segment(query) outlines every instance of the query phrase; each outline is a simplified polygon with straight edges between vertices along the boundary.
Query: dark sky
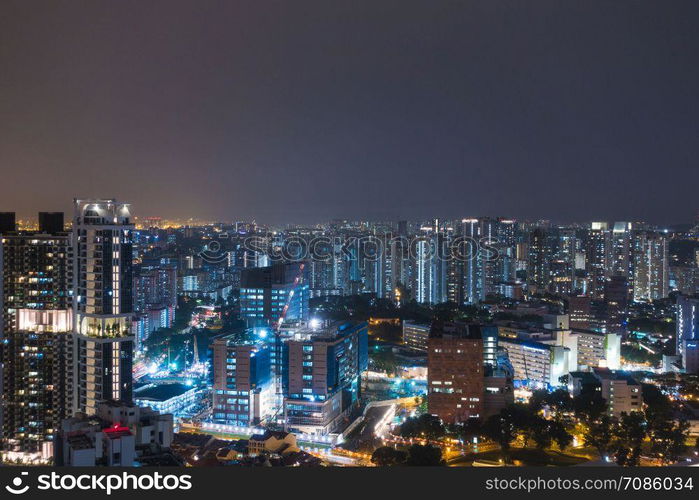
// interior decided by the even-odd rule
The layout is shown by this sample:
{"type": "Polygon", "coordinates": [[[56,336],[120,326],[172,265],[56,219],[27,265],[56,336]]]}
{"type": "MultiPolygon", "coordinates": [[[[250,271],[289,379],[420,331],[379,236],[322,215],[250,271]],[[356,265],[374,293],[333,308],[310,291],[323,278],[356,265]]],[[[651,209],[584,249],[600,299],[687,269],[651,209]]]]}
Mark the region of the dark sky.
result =
{"type": "Polygon", "coordinates": [[[0,209],[30,214],[38,210],[69,209],[72,197],[117,197],[133,203],[136,215],[194,216],[229,220],[251,218],[270,223],[323,221],[336,217],[386,219],[494,215],[561,220],[624,219],[674,223],[692,220],[699,207],[699,2],[693,1],[399,1],[374,0],[130,1],[0,1],[0,209]]]}

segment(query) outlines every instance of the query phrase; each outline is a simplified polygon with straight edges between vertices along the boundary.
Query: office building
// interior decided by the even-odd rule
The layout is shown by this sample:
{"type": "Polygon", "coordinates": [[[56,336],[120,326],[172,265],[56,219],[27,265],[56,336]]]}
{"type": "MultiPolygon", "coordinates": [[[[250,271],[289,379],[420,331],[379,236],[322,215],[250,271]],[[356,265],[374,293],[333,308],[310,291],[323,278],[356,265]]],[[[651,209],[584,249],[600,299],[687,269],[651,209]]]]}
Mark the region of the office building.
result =
{"type": "Polygon", "coordinates": [[[499,344],[506,352],[514,370],[514,380],[533,388],[559,387],[561,377],[568,374],[570,370],[570,349],[564,346],[548,344],[531,340],[508,338],[500,337],[499,344]]]}
{"type": "Polygon", "coordinates": [[[213,395],[213,422],[236,426],[254,426],[266,421],[271,416],[275,402],[275,389],[272,368],[272,347],[259,342],[237,341],[232,335],[215,340],[213,347],[213,370],[214,374],[213,395]]]}
{"type": "Polygon", "coordinates": [[[199,389],[195,386],[178,383],[166,383],[162,384],[147,384],[134,390],[134,404],[141,407],[148,407],[155,411],[165,414],[170,414],[177,415],[190,408],[197,402],[196,394],[199,389]]]}
{"type": "Polygon", "coordinates": [[[307,321],[309,317],[309,304],[310,293],[307,264],[303,263],[279,263],[271,266],[245,269],[241,272],[240,301],[241,319],[245,320],[249,327],[277,325],[284,321],[307,321]]]}
{"type": "Polygon", "coordinates": [[[428,343],[428,411],[446,422],[453,423],[464,422],[471,418],[482,418],[484,407],[485,370],[483,333],[480,325],[470,324],[434,324],[428,343]]]}
{"type": "Polygon", "coordinates": [[[403,322],[403,343],[408,347],[420,351],[427,352],[429,335],[430,335],[431,325],[413,322],[405,320],[403,322]]]}
{"type": "Polygon", "coordinates": [[[551,249],[549,243],[549,237],[547,231],[543,228],[536,228],[530,233],[529,237],[527,271],[527,284],[531,293],[545,293],[548,289],[550,279],[551,249]]]}
{"type": "Polygon", "coordinates": [[[284,423],[286,430],[324,435],[335,431],[359,400],[361,389],[360,379],[368,364],[368,328],[366,323],[342,323],[318,328],[301,329],[294,332],[293,336],[283,343],[282,380],[284,423]]]}

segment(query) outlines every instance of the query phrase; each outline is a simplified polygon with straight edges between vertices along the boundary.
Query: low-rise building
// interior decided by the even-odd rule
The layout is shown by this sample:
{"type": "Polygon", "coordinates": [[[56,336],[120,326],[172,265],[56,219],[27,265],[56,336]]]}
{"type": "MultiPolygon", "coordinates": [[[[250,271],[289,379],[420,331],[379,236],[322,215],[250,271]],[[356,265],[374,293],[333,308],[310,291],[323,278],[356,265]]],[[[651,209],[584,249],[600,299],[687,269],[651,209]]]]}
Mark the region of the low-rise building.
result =
{"type": "Polygon", "coordinates": [[[621,373],[609,370],[596,370],[595,375],[599,378],[601,385],[601,395],[607,401],[609,415],[618,417],[623,413],[629,413],[642,410],[642,392],[641,385],[636,380],[629,376],[621,373]]]}
{"type": "Polygon", "coordinates": [[[280,431],[267,431],[263,434],[256,434],[251,436],[248,442],[248,454],[251,456],[257,456],[264,453],[283,455],[290,453],[300,452],[300,448],[297,445],[296,436],[292,433],[280,431]]]}
{"type": "Polygon", "coordinates": [[[89,416],[81,413],[63,421],[55,440],[54,451],[54,464],[60,466],[133,466],[137,464],[139,456],[146,455],[151,459],[155,451],[166,452],[172,443],[173,435],[173,418],[171,414],[161,414],[153,410],[123,403],[110,401],[101,403],[97,406],[97,414],[89,416]]]}
{"type": "Polygon", "coordinates": [[[553,345],[534,341],[500,337],[499,342],[500,346],[505,349],[514,370],[514,379],[529,386],[538,387],[557,386],[561,384],[560,378],[569,373],[570,359],[570,349],[564,346],[553,345]]]}
{"type": "Polygon", "coordinates": [[[409,348],[421,351],[426,352],[428,347],[428,342],[430,331],[430,324],[419,323],[408,321],[403,321],[403,343],[409,348]]]}
{"type": "Polygon", "coordinates": [[[196,401],[196,396],[197,388],[179,383],[168,383],[166,384],[149,384],[145,386],[134,389],[134,401],[138,406],[149,407],[156,411],[163,413],[171,413],[175,414],[184,410],[192,406],[196,401]]]}

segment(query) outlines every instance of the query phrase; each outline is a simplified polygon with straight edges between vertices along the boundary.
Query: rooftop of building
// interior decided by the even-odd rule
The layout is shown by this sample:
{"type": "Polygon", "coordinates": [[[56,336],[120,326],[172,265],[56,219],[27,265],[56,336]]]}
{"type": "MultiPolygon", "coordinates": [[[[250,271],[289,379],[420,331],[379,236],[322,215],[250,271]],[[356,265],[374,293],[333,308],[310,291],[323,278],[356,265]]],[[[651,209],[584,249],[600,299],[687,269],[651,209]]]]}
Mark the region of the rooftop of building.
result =
{"type": "Polygon", "coordinates": [[[289,336],[289,340],[324,342],[331,342],[340,339],[357,330],[367,327],[367,322],[338,321],[331,321],[315,325],[312,321],[296,330],[289,336]]]}
{"type": "Polygon", "coordinates": [[[268,430],[263,434],[254,434],[250,437],[250,441],[266,441],[271,438],[274,438],[278,440],[283,440],[292,433],[281,431],[276,431],[268,430]]]}
{"type": "Polygon", "coordinates": [[[594,374],[601,380],[609,380],[626,381],[628,385],[641,385],[633,377],[625,373],[605,368],[594,368],[594,374]]]}
{"type": "Polygon", "coordinates": [[[453,338],[477,340],[482,339],[486,328],[493,328],[496,336],[498,332],[493,325],[485,325],[477,323],[453,322],[441,322],[435,321],[432,325],[430,332],[430,338],[453,338]]]}
{"type": "Polygon", "coordinates": [[[425,328],[430,328],[431,326],[431,322],[422,321],[410,320],[403,320],[403,325],[406,326],[413,326],[425,328]]]}
{"type": "MultiPolygon", "coordinates": [[[[507,337],[499,337],[499,342],[504,343],[520,345],[534,349],[543,350],[550,350],[556,346],[542,342],[538,342],[534,340],[513,338],[507,337]]],[[[569,348],[565,348],[565,350],[569,350],[569,348]]]]}
{"type": "Polygon", "coordinates": [[[77,435],[72,435],[67,438],[67,441],[70,447],[75,450],[80,450],[91,449],[95,447],[91,439],[85,434],[75,434],[77,435]]]}
{"type": "Polygon", "coordinates": [[[167,383],[169,384],[153,385],[148,385],[135,391],[134,395],[134,399],[139,400],[157,401],[162,402],[178,396],[180,396],[194,389],[194,387],[179,383],[167,383]]]}
{"type": "Polygon", "coordinates": [[[120,426],[119,424],[115,424],[102,430],[103,432],[109,439],[118,439],[122,437],[129,436],[132,434],[129,428],[124,426],[120,426]]]}
{"type": "Polygon", "coordinates": [[[600,382],[593,372],[579,371],[569,372],[569,375],[571,378],[580,379],[583,384],[594,383],[600,382]]]}

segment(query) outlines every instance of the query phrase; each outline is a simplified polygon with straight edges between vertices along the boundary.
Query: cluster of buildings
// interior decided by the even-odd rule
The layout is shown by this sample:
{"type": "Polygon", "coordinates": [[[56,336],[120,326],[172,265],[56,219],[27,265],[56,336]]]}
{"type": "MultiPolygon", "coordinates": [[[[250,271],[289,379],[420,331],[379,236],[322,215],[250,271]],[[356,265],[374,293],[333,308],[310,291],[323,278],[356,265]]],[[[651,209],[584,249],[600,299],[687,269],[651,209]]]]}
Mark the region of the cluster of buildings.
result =
{"type": "Polygon", "coordinates": [[[622,412],[640,409],[640,384],[619,371],[620,337],[616,334],[602,334],[590,331],[577,331],[566,327],[566,317],[556,317],[556,328],[536,332],[525,330],[519,331],[511,325],[456,323],[434,323],[430,325],[404,324],[404,336],[414,341],[416,332],[420,330],[421,342],[416,348],[426,350],[428,363],[428,410],[446,422],[455,423],[474,418],[485,419],[514,402],[514,392],[517,387],[552,389],[558,387],[568,387],[573,395],[579,394],[583,385],[594,382],[607,401],[610,413],[617,416],[622,412]]]}
{"type": "Polygon", "coordinates": [[[242,340],[232,336],[217,339],[213,345],[213,421],[220,424],[244,427],[263,424],[280,424],[287,430],[323,436],[336,432],[359,402],[361,391],[361,376],[368,363],[368,347],[367,324],[310,322],[306,323],[291,323],[276,331],[252,330],[253,340],[242,340]]]}
{"type": "MultiPolygon", "coordinates": [[[[40,213],[38,230],[20,231],[16,230],[14,213],[0,213],[0,300],[3,314],[0,318],[1,346],[2,397],[0,441],[4,456],[45,460],[68,451],[58,440],[62,432],[83,443],[74,449],[95,450],[95,457],[101,456],[104,443],[116,443],[116,436],[127,441],[136,428],[123,429],[128,419],[119,420],[118,431],[103,431],[92,425],[92,431],[82,433],[77,429],[66,430],[62,427],[69,418],[91,423],[93,418],[105,419],[105,401],[126,412],[126,416],[138,419],[139,410],[131,405],[133,400],[132,370],[135,343],[134,322],[136,307],[134,296],[134,246],[132,238],[134,227],[128,204],[110,200],[75,200],[72,228],[66,232],[62,213],[40,213]]],[[[128,464],[128,459],[122,454],[121,464],[128,464]]],[[[142,305],[151,304],[149,295],[142,305]]],[[[157,419],[149,413],[148,420],[157,419]]]]}
{"type": "MultiPolygon", "coordinates": [[[[172,327],[178,294],[234,304],[247,329],[246,335],[219,336],[212,345],[211,424],[248,428],[269,423],[291,432],[327,436],[345,427],[361,396],[361,376],[368,364],[367,323],[326,323],[310,318],[310,299],[362,294],[400,304],[412,300],[427,306],[446,302],[517,309],[518,316],[543,315],[542,321],[500,320],[487,324],[403,322],[403,340],[406,347],[427,355],[429,410],[452,422],[491,415],[512,401],[515,387],[555,387],[567,382],[572,391],[594,384],[614,398],[612,413],[637,402],[635,383],[619,374],[621,342],[626,334],[630,306],[662,300],[677,291],[677,350],[666,360],[668,368],[697,374],[699,323],[699,254],[679,256],[669,250],[674,235],[650,225],[621,222],[558,227],[546,222],[524,223],[498,217],[391,224],[339,221],[312,228],[293,227],[274,232],[250,222],[161,229],[155,219],[136,228],[128,205],[114,200],[75,200],[73,221],[68,231],[61,213],[41,213],[35,230],[17,230],[14,213],[0,213],[1,390],[0,443],[6,456],[55,457],[58,464],[125,463],[169,447],[169,415],[196,404],[195,388],[179,383],[138,386],[133,383],[134,356],[155,329],[172,327]],[[552,296],[566,303],[566,315],[535,309],[533,299],[552,296]],[[142,428],[161,436],[150,441],[141,435],[142,428]]],[[[191,319],[195,327],[222,319],[215,306],[202,305],[191,319]]]]}
{"type": "Polygon", "coordinates": [[[475,218],[458,220],[435,220],[423,223],[400,222],[395,224],[337,221],[322,226],[271,232],[255,226],[242,232],[230,225],[218,228],[221,255],[220,262],[230,268],[241,269],[264,266],[283,260],[289,261],[301,255],[308,261],[308,283],[311,296],[343,295],[370,293],[378,297],[396,299],[406,294],[421,303],[435,304],[449,301],[459,304],[478,304],[492,294],[517,299],[538,293],[586,296],[602,302],[608,294],[613,302],[620,299],[620,291],[624,289],[623,300],[650,301],[667,297],[672,289],[688,294],[696,293],[699,279],[696,254],[689,259],[673,259],[669,250],[670,236],[665,229],[642,223],[618,222],[593,222],[588,225],[555,226],[546,221],[527,223],[501,218],[475,218]]]}

